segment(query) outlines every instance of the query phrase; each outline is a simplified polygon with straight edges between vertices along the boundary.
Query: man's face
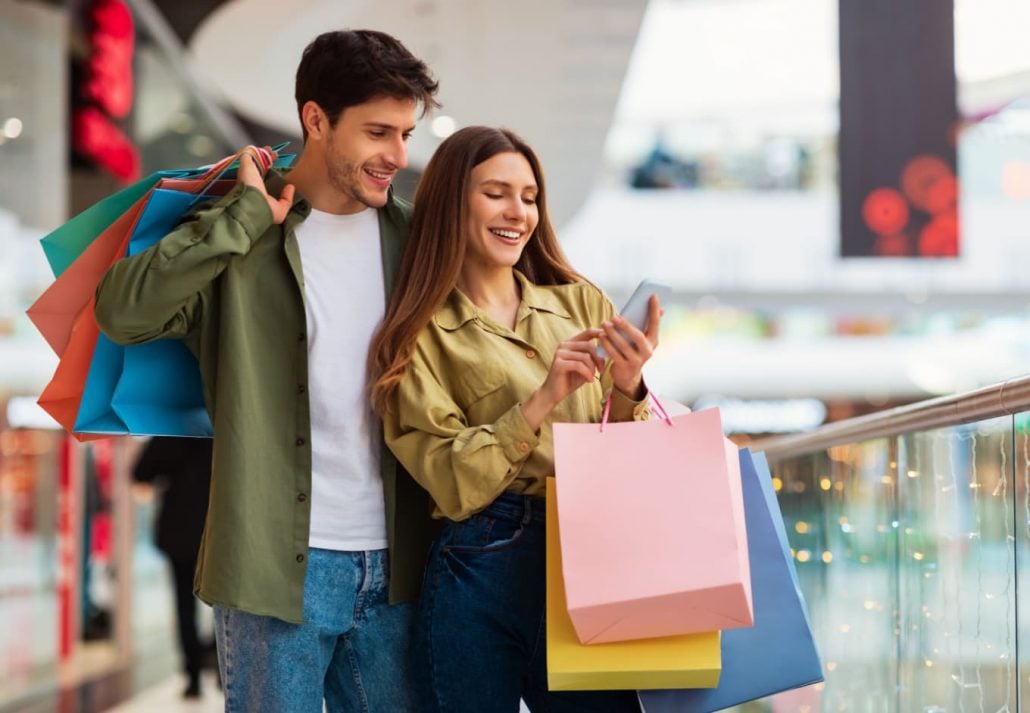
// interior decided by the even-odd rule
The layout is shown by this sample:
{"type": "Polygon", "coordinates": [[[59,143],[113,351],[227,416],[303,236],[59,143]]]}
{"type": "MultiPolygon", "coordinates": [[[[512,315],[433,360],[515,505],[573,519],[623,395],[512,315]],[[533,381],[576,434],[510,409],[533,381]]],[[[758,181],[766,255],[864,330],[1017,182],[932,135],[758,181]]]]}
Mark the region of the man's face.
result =
{"type": "Polygon", "coordinates": [[[324,155],[330,184],[347,199],[346,212],[358,212],[366,207],[379,208],[386,204],[388,189],[396,172],[407,166],[407,141],[415,127],[416,101],[387,97],[377,97],[362,104],[349,107],[342,112],[334,126],[326,134],[324,155]]]}

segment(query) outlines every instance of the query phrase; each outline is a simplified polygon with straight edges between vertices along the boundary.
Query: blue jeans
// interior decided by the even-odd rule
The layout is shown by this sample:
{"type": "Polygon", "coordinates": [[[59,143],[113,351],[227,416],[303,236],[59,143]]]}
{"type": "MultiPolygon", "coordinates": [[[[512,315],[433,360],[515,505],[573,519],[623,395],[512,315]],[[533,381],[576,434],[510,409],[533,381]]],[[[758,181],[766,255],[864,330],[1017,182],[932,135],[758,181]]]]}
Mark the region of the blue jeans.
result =
{"type": "Polygon", "coordinates": [[[328,713],[356,711],[402,713],[415,710],[410,684],[410,642],[414,604],[388,605],[387,593],[389,573],[387,551],[345,552],[311,548],[309,552],[304,594],[304,624],[288,623],[273,617],[256,615],[237,610],[215,607],[217,649],[225,696],[225,713],[323,713],[323,697],[328,713]]]}
{"type": "Polygon", "coordinates": [[[548,692],[547,685],[545,623],[545,552],[544,499],[504,493],[486,510],[462,522],[448,521],[432,547],[416,621],[414,648],[414,672],[419,703],[427,713],[518,713],[520,696],[533,713],[640,711],[635,691],[579,692],[548,692]]]}

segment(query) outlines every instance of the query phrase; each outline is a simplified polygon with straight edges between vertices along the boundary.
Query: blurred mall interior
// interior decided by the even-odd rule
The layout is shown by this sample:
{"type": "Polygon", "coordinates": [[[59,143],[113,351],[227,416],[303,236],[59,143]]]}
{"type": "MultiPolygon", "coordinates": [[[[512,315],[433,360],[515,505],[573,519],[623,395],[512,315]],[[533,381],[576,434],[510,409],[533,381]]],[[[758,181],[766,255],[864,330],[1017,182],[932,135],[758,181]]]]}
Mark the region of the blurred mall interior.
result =
{"type": "MultiPolygon", "coordinates": [[[[396,186],[409,196],[435,146],[456,128],[473,124],[506,125],[526,137],[542,157],[560,238],[574,265],[621,303],[643,277],[673,286],[658,351],[646,374],[654,391],[698,409],[718,405],[730,438],[767,453],[825,672],[825,682],[739,707],[739,713],[1030,711],[1030,601],[1024,581],[1030,559],[1030,6],[1026,0],[518,0],[0,0],[0,622],[0,712],[177,710],[180,691],[169,571],[151,538],[157,492],[130,477],[143,440],[129,437],[80,442],[66,435],[36,404],[58,361],[24,312],[54,279],[38,240],[111,192],[156,170],[208,165],[248,144],[301,147],[292,76],[304,45],[327,28],[368,27],[393,33],[429,64],[440,81],[442,108],[423,119],[410,142],[411,164],[396,186]],[[129,27],[102,19],[111,7],[127,9],[129,27]]],[[[200,700],[182,710],[222,709],[212,672],[200,700]]]]}

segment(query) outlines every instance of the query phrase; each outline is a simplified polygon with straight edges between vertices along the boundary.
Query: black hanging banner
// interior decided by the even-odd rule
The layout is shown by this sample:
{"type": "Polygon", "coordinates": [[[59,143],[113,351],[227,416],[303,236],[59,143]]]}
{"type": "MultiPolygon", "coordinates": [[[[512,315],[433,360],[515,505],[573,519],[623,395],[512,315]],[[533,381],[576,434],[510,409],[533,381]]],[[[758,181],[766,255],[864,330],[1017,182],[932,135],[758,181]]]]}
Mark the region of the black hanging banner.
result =
{"type": "Polygon", "coordinates": [[[956,152],[957,113],[954,38],[954,0],[839,0],[840,74],[840,110],[841,256],[846,257],[903,256],[916,257],[958,257],[959,251],[958,190],[956,152]]]}

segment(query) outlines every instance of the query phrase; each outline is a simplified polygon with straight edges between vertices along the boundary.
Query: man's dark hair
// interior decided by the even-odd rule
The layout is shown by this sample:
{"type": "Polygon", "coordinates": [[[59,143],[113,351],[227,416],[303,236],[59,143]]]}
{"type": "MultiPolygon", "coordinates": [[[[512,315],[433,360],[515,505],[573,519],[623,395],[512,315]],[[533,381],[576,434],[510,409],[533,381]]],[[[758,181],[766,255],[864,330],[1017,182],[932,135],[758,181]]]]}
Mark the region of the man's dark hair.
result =
{"type": "MultiPolygon", "coordinates": [[[[299,115],[307,101],[314,101],[325,111],[332,127],[346,108],[361,104],[376,97],[385,97],[414,100],[422,105],[423,113],[439,105],[434,96],[439,87],[425,63],[417,58],[397,39],[385,33],[371,30],[344,30],[324,33],[315,38],[305,49],[296,74],[295,95],[299,115]]],[[[306,139],[308,134],[301,115],[302,130],[306,139]]]]}

